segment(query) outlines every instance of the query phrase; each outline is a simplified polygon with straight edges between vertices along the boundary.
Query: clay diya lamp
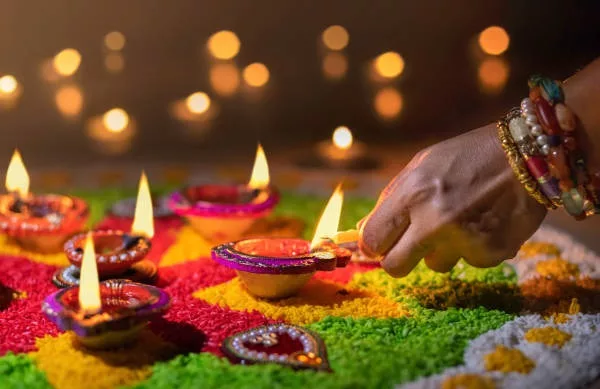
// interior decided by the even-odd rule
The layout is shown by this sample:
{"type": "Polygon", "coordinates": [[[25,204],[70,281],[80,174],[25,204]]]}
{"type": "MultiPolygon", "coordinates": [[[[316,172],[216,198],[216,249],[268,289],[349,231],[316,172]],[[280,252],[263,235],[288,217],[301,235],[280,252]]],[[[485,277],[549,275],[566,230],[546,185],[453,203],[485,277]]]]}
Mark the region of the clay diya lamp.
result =
{"type": "Polygon", "coordinates": [[[250,182],[246,185],[227,185],[211,184],[188,187],[171,195],[168,203],[171,210],[176,214],[186,219],[194,230],[213,243],[226,242],[240,239],[256,221],[270,214],[279,202],[279,195],[277,190],[269,185],[269,173],[266,158],[261,146],[259,145],[250,182]]]}
{"type": "Polygon", "coordinates": [[[337,231],[343,198],[342,190],[338,187],[329,201],[319,222],[312,242],[301,239],[275,238],[255,238],[226,243],[215,247],[212,251],[212,259],[219,263],[235,270],[249,292],[258,297],[272,299],[276,299],[288,297],[298,292],[317,271],[331,271],[338,267],[346,266],[351,257],[350,251],[320,237],[331,236],[337,231]]]}
{"type": "Polygon", "coordinates": [[[242,364],[253,364],[276,363],[296,369],[311,369],[323,371],[330,371],[325,344],[316,333],[301,327],[284,324],[273,324],[254,328],[235,334],[225,339],[222,344],[221,349],[231,362],[242,364]]]}
{"type": "MultiPolygon", "coordinates": [[[[89,233],[96,248],[95,256],[99,275],[101,279],[122,278],[145,283],[152,283],[157,275],[157,267],[153,262],[144,259],[151,248],[151,238],[154,234],[153,218],[150,193],[146,177],[143,173],[140,182],[134,220],[132,226],[132,232],[128,233],[117,230],[96,230],[89,233]]],[[[81,266],[84,254],[84,245],[87,233],[82,233],[72,237],[64,246],[64,251],[72,266],[59,270],[54,274],[53,283],[59,287],[78,286],[81,266]]]]}
{"type": "Polygon", "coordinates": [[[64,331],[73,331],[80,342],[87,347],[97,349],[103,349],[121,347],[135,341],[141,331],[149,321],[161,315],[169,308],[170,298],[167,293],[156,287],[138,283],[123,279],[115,279],[99,282],[96,266],[92,239],[90,235],[86,240],[86,246],[81,274],[81,285],[60,290],[46,297],[42,305],[42,310],[57,327],[64,331]]]}
{"type": "Polygon", "coordinates": [[[6,187],[9,193],[0,196],[0,232],[4,233],[19,246],[29,251],[44,253],[53,253],[60,252],[67,238],[79,231],[84,227],[89,216],[89,208],[85,201],[76,197],[53,194],[46,194],[36,195],[29,192],[29,177],[18,151],[14,152],[7,172],[6,187]]]}

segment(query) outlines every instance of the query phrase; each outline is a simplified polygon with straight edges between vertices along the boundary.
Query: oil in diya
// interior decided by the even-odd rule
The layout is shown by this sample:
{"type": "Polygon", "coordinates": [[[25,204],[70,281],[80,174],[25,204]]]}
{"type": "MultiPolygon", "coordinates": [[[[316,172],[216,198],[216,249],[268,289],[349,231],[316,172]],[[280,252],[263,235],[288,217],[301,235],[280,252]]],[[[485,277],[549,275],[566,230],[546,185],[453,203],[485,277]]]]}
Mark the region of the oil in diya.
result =
{"type": "Polygon", "coordinates": [[[243,240],[222,244],[212,249],[212,259],[223,265],[234,269],[249,292],[258,297],[272,299],[278,299],[288,297],[298,292],[317,271],[330,271],[338,267],[344,267],[350,260],[352,253],[348,250],[338,246],[329,239],[337,232],[343,201],[343,193],[339,185],[329,200],[318,223],[312,242],[301,239],[271,238],[257,238],[243,240]]]}
{"type": "Polygon", "coordinates": [[[96,349],[104,349],[121,347],[133,342],[137,339],[141,331],[149,321],[160,316],[169,308],[170,298],[167,293],[156,287],[138,283],[125,279],[113,279],[101,282],[99,281],[97,264],[92,233],[88,233],[85,239],[84,249],[80,277],[80,285],[60,290],[46,297],[42,305],[42,310],[51,321],[64,331],[73,331],[80,342],[86,347],[96,349]]]}
{"type": "Polygon", "coordinates": [[[29,192],[30,179],[19,152],[15,150],[7,171],[6,184],[7,194],[0,195],[0,232],[5,234],[14,242],[25,250],[44,253],[53,253],[60,252],[66,240],[84,227],[89,216],[89,208],[85,201],[77,197],[54,194],[34,194],[29,192]]]}
{"type": "Polygon", "coordinates": [[[170,195],[169,206],[174,213],[186,219],[194,230],[213,243],[225,242],[240,239],[258,219],[268,216],[279,202],[279,195],[277,190],[270,184],[268,164],[263,149],[259,143],[257,150],[256,157],[250,181],[247,185],[231,185],[209,184],[187,187],[170,195]]]}
{"type": "MultiPolygon", "coordinates": [[[[99,274],[101,279],[122,278],[145,283],[152,283],[157,275],[157,267],[152,261],[144,259],[151,248],[150,240],[154,235],[153,212],[151,196],[146,174],[142,173],[140,180],[134,218],[131,233],[115,230],[95,230],[90,232],[97,250],[96,259],[99,274]]],[[[82,233],[72,237],[64,246],[64,251],[71,265],[56,272],[53,277],[53,283],[59,287],[67,287],[79,284],[80,272],[83,258],[86,233],[82,233]]]]}

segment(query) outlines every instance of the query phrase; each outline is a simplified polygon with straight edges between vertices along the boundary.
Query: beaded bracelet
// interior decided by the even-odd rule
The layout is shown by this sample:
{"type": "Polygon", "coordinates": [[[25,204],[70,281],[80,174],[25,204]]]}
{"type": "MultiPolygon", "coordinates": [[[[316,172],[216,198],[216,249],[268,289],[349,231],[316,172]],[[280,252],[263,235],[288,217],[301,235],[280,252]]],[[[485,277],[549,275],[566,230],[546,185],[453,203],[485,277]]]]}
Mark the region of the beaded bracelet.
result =
{"type": "Polygon", "coordinates": [[[519,109],[513,109],[502,119],[497,122],[498,135],[500,140],[501,145],[508,159],[510,165],[516,177],[526,190],[529,195],[539,203],[550,209],[556,208],[556,205],[552,203],[546,195],[541,191],[537,180],[532,177],[521,152],[518,145],[511,134],[510,127],[516,128],[516,123],[520,123],[521,115],[519,109]]]}
{"type": "MultiPolygon", "coordinates": [[[[559,82],[540,76],[534,76],[529,79],[530,94],[521,103],[519,118],[515,113],[517,109],[512,110],[503,121],[508,128],[507,134],[517,148],[521,159],[532,179],[537,183],[539,191],[535,192],[526,187],[527,191],[537,200],[550,208],[563,207],[572,216],[579,220],[591,215],[600,213],[600,172],[590,176],[584,154],[578,147],[574,135],[577,128],[577,118],[564,102],[564,93],[559,82]],[[549,206],[540,200],[540,194],[553,206],[549,206]]],[[[516,159],[507,152],[511,166],[516,159]]],[[[516,175],[524,185],[528,181],[518,174],[516,175]]]]}

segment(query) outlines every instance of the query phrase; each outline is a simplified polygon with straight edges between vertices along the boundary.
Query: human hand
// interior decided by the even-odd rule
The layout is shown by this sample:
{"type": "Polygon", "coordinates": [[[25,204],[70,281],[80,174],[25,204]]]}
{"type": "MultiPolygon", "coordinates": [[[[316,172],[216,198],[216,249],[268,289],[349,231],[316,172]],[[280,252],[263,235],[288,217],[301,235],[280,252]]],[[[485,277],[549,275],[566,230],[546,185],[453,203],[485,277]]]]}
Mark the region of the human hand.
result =
{"type": "Polygon", "coordinates": [[[462,256],[472,266],[491,267],[515,256],[522,243],[532,235],[539,226],[546,214],[546,209],[529,196],[515,176],[500,145],[495,125],[489,125],[432,146],[418,153],[411,161],[390,183],[382,193],[374,210],[359,225],[360,233],[359,246],[370,257],[383,257],[381,265],[391,276],[400,277],[407,275],[423,257],[428,268],[440,272],[448,272],[462,256]]]}

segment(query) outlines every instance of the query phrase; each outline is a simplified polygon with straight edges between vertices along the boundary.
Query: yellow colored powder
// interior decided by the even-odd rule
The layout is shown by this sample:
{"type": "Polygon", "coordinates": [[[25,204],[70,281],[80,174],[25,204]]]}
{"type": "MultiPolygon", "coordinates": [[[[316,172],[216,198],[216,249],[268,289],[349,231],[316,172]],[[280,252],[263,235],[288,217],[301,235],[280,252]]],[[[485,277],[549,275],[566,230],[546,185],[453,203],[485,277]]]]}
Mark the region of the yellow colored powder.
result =
{"type": "Polygon", "coordinates": [[[556,278],[559,279],[569,278],[569,276],[575,276],[579,275],[579,267],[575,264],[567,261],[559,257],[539,262],[536,265],[536,269],[539,274],[543,276],[556,278]]]}
{"type": "Polygon", "coordinates": [[[169,266],[195,260],[201,257],[209,257],[213,245],[196,232],[189,226],[185,225],[179,230],[175,241],[163,255],[159,266],[169,266]]]}
{"type": "Polygon", "coordinates": [[[38,368],[44,371],[51,385],[57,389],[106,389],[130,385],[143,381],[151,375],[153,362],[164,360],[174,356],[176,352],[175,346],[165,342],[149,331],[145,331],[140,340],[130,347],[121,349],[106,351],[98,351],[85,349],[77,343],[74,334],[68,332],[55,337],[47,336],[36,340],[38,351],[30,353],[38,368]]]}
{"type": "Polygon", "coordinates": [[[61,252],[53,254],[44,254],[31,252],[23,249],[13,242],[5,235],[0,235],[0,254],[23,257],[35,262],[55,266],[67,266],[69,263],[65,254],[61,252]]]}
{"type": "Polygon", "coordinates": [[[551,243],[541,242],[526,242],[521,248],[519,253],[519,257],[524,258],[530,258],[541,254],[543,255],[559,257],[561,250],[557,246],[551,243]]]}
{"type": "Polygon", "coordinates": [[[473,374],[459,374],[454,376],[449,377],[444,380],[441,385],[441,389],[495,389],[496,387],[493,381],[489,378],[484,376],[473,374]]]}
{"type": "Polygon", "coordinates": [[[520,350],[508,348],[502,345],[498,345],[494,351],[484,356],[484,361],[486,370],[491,371],[499,371],[504,373],[517,372],[523,374],[527,374],[535,367],[535,363],[522,353],[520,350]]]}
{"type": "Polygon", "coordinates": [[[285,299],[274,301],[256,298],[248,293],[238,277],[231,281],[194,292],[194,297],[204,300],[210,303],[240,311],[258,311],[270,318],[301,325],[318,321],[327,316],[346,317],[353,317],[386,318],[407,316],[408,312],[404,307],[388,299],[371,292],[357,289],[349,289],[332,282],[314,279],[295,296],[285,299]]]}
{"type": "Polygon", "coordinates": [[[534,343],[541,343],[545,344],[549,346],[557,346],[560,348],[569,341],[572,337],[572,335],[558,329],[554,327],[544,327],[542,328],[533,328],[529,330],[524,334],[524,338],[528,341],[534,343]]]}

